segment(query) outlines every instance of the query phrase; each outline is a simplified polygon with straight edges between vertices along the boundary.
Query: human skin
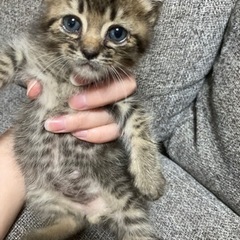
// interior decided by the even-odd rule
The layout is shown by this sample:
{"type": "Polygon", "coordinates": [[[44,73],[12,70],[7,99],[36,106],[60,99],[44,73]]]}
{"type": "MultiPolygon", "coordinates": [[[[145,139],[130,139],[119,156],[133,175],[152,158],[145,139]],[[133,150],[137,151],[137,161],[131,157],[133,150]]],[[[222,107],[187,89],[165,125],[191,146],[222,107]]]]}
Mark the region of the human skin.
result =
{"type": "Polygon", "coordinates": [[[12,150],[13,146],[12,136],[10,130],[6,133],[0,137],[0,214],[0,239],[2,240],[6,234],[8,230],[14,221],[24,202],[25,191],[24,182],[23,176],[22,176],[15,160],[14,155],[12,150]]]}
{"type": "MultiPolygon", "coordinates": [[[[102,107],[120,100],[132,94],[136,89],[136,83],[134,78],[128,78],[123,80],[120,82],[115,82],[107,86],[103,86],[96,89],[90,89],[79,95],[74,96],[69,99],[69,106],[74,109],[79,110],[76,114],[55,117],[55,118],[47,120],[45,124],[46,129],[55,133],[64,132],[72,134],[76,137],[83,140],[95,143],[102,143],[111,141],[119,137],[120,133],[117,125],[112,118],[102,107]]],[[[9,130],[0,137],[0,219],[0,240],[3,240],[17,216],[23,205],[25,197],[24,179],[16,163],[13,152],[13,138],[10,130],[9,130]]],[[[41,92],[41,86],[38,81],[34,80],[28,82],[28,87],[27,94],[29,98],[34,99],[38,97],[41,92]]]]}

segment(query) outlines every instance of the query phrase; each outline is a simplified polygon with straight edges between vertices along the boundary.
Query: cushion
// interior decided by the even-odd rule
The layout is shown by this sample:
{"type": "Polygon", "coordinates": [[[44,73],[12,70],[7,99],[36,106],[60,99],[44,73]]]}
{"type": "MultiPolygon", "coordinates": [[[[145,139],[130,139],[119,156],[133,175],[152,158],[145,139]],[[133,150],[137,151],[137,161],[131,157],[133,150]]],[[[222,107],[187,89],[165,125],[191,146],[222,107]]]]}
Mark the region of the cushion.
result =
{"type": "Polygon", "coordinates": [[[175,128],[171,136],[166,142],[167,151],[171,158],[179,164],[234,211],[240,215],[240,186],[239,182],[240,170],[240,149],[239,145],[240,135],[240,106],[239,102],[240,90],[239,72],[240,68],[240,49],[239,45],[240,39],[240,2],[238,0],[227,27],[225,36],[220,50],[216,56],[216,60],[212,69],[207,76],[198,92],[194,101],[189,108],[188,113],[184,121],[175,128]]]}

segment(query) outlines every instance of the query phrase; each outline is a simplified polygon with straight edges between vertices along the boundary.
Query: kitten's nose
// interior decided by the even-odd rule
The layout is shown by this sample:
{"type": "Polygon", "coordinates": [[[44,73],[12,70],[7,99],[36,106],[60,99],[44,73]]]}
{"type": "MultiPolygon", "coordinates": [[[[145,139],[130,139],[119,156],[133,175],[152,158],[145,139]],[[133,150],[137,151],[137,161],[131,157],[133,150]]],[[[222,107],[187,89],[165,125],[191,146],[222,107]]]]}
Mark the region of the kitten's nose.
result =
{"type": "Polygon", "coordinates": [[[82,52],[82,53],[85,57],[87,60],[91,60],[95,58],[99,55],[99,51],[95,50],[87,50],[83,49],[82,52]]]}

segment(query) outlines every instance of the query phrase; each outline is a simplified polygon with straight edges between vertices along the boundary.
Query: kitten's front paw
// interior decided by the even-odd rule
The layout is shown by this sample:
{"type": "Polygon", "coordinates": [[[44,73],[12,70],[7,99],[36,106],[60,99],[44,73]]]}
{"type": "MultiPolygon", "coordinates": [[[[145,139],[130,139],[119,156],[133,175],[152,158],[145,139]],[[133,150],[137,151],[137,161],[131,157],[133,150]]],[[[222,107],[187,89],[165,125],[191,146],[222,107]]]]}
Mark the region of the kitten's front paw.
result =
{"type": "Polygon", "coordinates": [[[164,193],[165,179],[162,173],[159,160],[159,155],[156,149],[155,148],[151,148],[151,144],[144,153],[144,154],[139,155],[143,151],[136,151],[137,154],[134,154],[131,163],[130,167],[130,171],[134,177],[134,185],[146,199],[152,201],[159,199],[163,194],[164,193]]]}
{"type": "Polygon", "coordinates": [[[163,194],[164,193],[165,179],[160,171],[147,175],[143,175],[137,174],[135,177],[135,182],[134,180],[135,185],[143,196],[148,200],[150,201],[154,201],[160,198],[163,194]]]}

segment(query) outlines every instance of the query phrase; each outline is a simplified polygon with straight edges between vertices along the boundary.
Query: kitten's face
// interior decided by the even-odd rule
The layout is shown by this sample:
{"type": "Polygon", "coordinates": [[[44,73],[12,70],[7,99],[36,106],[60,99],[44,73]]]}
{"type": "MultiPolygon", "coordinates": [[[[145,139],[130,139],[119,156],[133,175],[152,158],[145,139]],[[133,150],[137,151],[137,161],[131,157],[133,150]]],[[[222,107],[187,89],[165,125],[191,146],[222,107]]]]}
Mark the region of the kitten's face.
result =
{"type": "Polygon", "coordinates": [[[44,0],[45,8],[41,30],[47,34],[44,40],[50,52],[58,52],[64,60],[65,66],[71,67],[72,71],[71,82],[75,85],[86,84],[103,80],[109,78],[120,78],[124,74],[128,74],[129,70],[139,58],[146,48],[148,44],[150,34],[158,13],[158,8],[156,0],[54,0],[44,0]]]}

